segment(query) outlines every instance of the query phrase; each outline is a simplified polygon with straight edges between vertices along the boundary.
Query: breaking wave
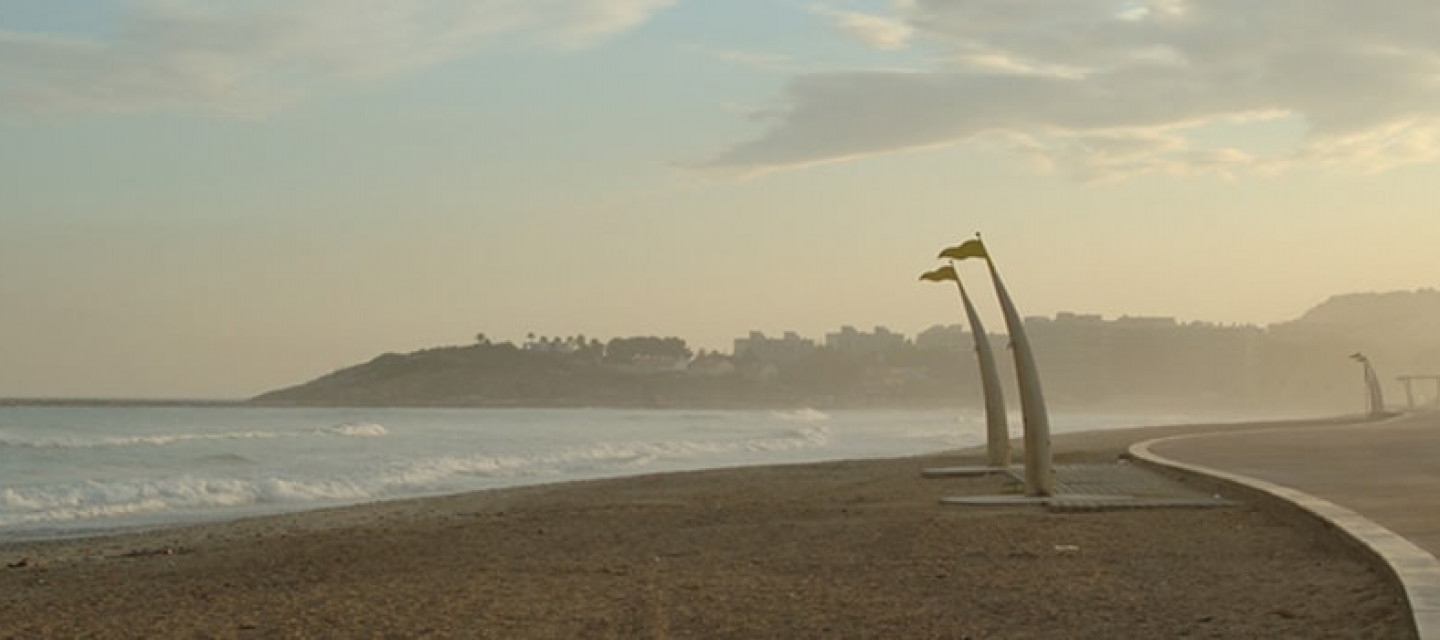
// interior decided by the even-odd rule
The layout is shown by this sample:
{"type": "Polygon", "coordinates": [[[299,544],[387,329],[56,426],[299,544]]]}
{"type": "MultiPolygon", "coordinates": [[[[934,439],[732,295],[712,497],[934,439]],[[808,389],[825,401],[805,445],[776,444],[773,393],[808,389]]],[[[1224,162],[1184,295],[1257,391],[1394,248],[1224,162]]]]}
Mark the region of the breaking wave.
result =
{"type": "Polygon", "coordinates": [[[723,459],[727,455],[766,453],[825,447],[830,444],[830,432],[822,427],[806,427],[791,430],[774,436],[726,442],[680,440],[618,443],[600,442],[587,446],[529,455],[495,455],[479,454],[422,458],[394,464],[375,477],[378,491],[442,489],[458,477],[515,478],[554,476],[581,477],[616,471],[632,472],[661,461],[681,461],[699,458],[723,459]]]}
{"type": "Polygon", "coordinates": [[[292,437],[288,434],[266,431],[247,431],[209,434],[167,434],[143,436],[116,436],[90,439],[80,438],[29,439],[6,437],[0,437],[0,447],[36,449],[88,449],[110,447],[163,446],[192,441],[243,440],[270,439],[292,437]]]}
{"type": "Polygon", "coordinates": [[[187,511],[200,511],[265,504],[308,503],[323,501],[361,501],[371,496],[370,491],[362,485],[346,480],[327,480],[305,481],[277,478],[244,479],[204,478],[190,475],[144,480],[99,482],[95,481],[26,488],[8,488],[0,491],[0,526],[9,525],[82,521],[115,517],[187,511]]]}
{"type": "Polygon", "coordinates": [[[786,411],[772,411],[770,415],[774,418],[785,421],[810,423],[826,421],[830,419],[829,415],[812,408],[803,408],[798,410],[786,411]]]}
{"type": "Polygon", "coordinates": [[[21,438],[0,436],[0,447],[23,449],[91,449],[111,447],[160,447],[182,443],[201,441],[258,440],[304,437],[308,435],[351,437],[383,437],[389,434],[383,425],[372,423],[343,424],[317,429],[310,433],[290,433],[271,431],[239,431],[219,433],[184,433],[149,435],[113,436],[98,438],[21,438]]]}
{"type": "Polygon", "coordinates": [[[371,423],[366,423],[362,424],[343,424],[324,428],[319,430],[319,433],[338,436],[349,437],[382,437],[388,435],[388,431],[383,425],[371,423]]]}
{"type": "MultiPolygon", "coordinates": [[[[213,477],[191,473],[158,478],[92,481],[0,489],[0,526],[82,522],[173,513],[212,513],[275,505],[301,508],[326,504],[352,503],[412,495],[452,492],[494,486],[494,481],[541,477],[599,477],[636,472],[658,462],[680,462],[700,458],[738,464],[755,460],[753,455],[829,446],[831,434],[824,426],[803,426],[763,437],[729,441],[670,440],[666,441],[604,442],[536,454],[436,456],[394,459],[367,469],[353,469],[330,477],[308,478],[294,474],[259,470],[251,477],[213,477]]],[[[338,435],[372,437],[386,434],[381,425],[353,425],[339,429],[338,435]]]]}

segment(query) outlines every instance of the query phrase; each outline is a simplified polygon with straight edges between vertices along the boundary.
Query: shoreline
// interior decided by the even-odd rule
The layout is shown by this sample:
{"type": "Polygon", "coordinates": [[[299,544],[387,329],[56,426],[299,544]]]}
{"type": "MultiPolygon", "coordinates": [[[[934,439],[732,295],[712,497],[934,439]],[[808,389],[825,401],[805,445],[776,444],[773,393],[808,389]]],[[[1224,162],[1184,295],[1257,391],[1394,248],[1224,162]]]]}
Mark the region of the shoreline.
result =
{"type": "MultiPolygon", "coordinates": [[[[1191,632],[1236,637],[1406,637],[1405,606],[1383,576],[1331,532],[1294,525],[1251,503],[1225,509],[1063,514],[1027,509],[969,509],[939,506],[939,495],[989,494],[1007,490],[999,478],[920,480],[920,467],[980,459],[976,449],[914,457],[688,471],[521,487],[361,505],[96,537],[0,544],[0,570],[0,635],[212,635],[224,637],[337,634],[461,637],[879,637],[1171,637],[1191,632]],[[70,611],[62,620],[43,611],[70,611]]],[[[1174,433],[1265,428],[1324,420],[1125,428],[1054,435],[1056,463],[1113,463],[1130,442],[1174,433]]]]}
{"type": "MultiPolygon", "coordinates": [[[[887,401],[842,402],[831,398],[776,398],[769,401],[757,399],[743,401],[655,403],[601,403],[561,400],[549,402],[507,401],[461,403],[449,402],[417,403],[301,402],[260,401],[255,398],[228,399],[180,398],[0,397],[0,408],[210,408],[265,409],[440,410],[645,410],[668,411],[794,411],[808,409],[827,411],[984,411],[982,404],[940,399],[911,399],[887,401]]],[[[1286,421],[1285,416],[1307,415],[1301,407],[1273,408],[1262,411],[1243,411],[1211,414],[1206,411],[1213,403],[1199,402],[1193,405],[1168,402],[1158,406],[1138,405],[1132,400],[1111,402],[1068,404],[1061,403],[1051,407],[1052,411],[1090,414],[1152,416],[1166,413],[1219,418],[1232,417],[1248,420],[1286,421]]],[[[1317,413],[1301,420],[1322,419],[1329,414],[1317,413]]]]}
{"type": "MultiPolygon", "coordinates": [[[[850,462],[885,459],[893,456],[820,459],[791,462],[759,462],[675,470],[642,470],[621,475],[602,475],[597,477],[547,480],[496,487],[368,500],[359,502],[318,505],[297,504],[281,509],[238,509],[222,514],[198,513],[167,521],[158,516],[150,522],[122,518],[120,522],[96,522],[80,526],[65,526],[64,520],[47,527],[27,527],[11,532],[0,529],[0,551],[7,545],[118,536],[147,533],[194,526],[222,525],[232,522],[272,516],[289,516],[371,506],[390,502],[441,498],[475,492],[494,491],[584,482],[711,470],[720,471],[834,462],[850,462]]],[[[1235,428],[1270,428],[1287,426],[1355,422],[1357,417],[1334,416],[1325,418],[1254,419],[1238,421],[1206,421],[1159,425],[1134,425],[1061,431],[1051,436],[1060,445],[1056,459],[1057,464],[1067,462],[1064,443],[1078,437],[1087,443],[1081,448],[1107,447],[1118,457],[1138,433],[1168,434],[1174,432],[1194,432],[1235,428]]],[[[978,458],[984,455],[986,445],[978,444],[955,449],[899,455],[900,457],[971,456],[978,458]]],[[[147,404],[145,400],[127,401],[117,407],[181,407],[181,401],[147,404]]],[[[1019,466],[1022,462],[1023,438],[1017,436],[1011,440],[1012,464],[1019,466]]],[[[236,405],[235,409],[262,408],[255,405],[236,405]]],[[[106,407],[111,405],[87,404],[82,406],[106,407]]],[[[216,404],[200,405],[208,408],[223,405],[216,404]]],[[[386,407],[404,410],[408,407],[386,407]]],[[[1110,416],[1123,421],[1123,416],[1110,416]]]]}
{"type": "MultiPolygon", "coordinates": [[[[932,466],[942,463],[982,464],[987,448],[981,444],[962,448],[890,458],[846,458],[831,460],[751,464],[671,471],[645,471],[637,474],[594,478],[566,479],[528,484],[315,507],[298,507],[286,511],[214,517],[197,516],[193,519],[178,522],[97,526],[93,529],[62,529],[49,535],[8,538],[0,536],[0,559],[8,548],[30,545],[63,544],[98,539],[158,535],[173,530],[219,527],[255,520],[304,518],[312,514],[323,520],[328,514],[353,510],[364,511],[399,503],[435,501],[499,492],[558,489],[568,486],[714,472],[718,473],[830,464],[855,464],[917,460],[932,466]]],[[[1367,420],[1360,416],[1333,416],[1322,418],[1297,418],[1232,422],[1207,422],[1119,427],[1052,433],[1053,460],[1055,464],[1100,462],[1127,457],[1129,445],[1139,441],[1176,435],[1233,430],[1252,430],[1354,423],[1367,420]]],[[[1010,442],[1012,465],[1018,468],[1023,464],[1023,438],[1016,436],[1010,442]]],[[[149,407],[181,406],[177,404],[135,404],[126,406],[149,407]]]]}

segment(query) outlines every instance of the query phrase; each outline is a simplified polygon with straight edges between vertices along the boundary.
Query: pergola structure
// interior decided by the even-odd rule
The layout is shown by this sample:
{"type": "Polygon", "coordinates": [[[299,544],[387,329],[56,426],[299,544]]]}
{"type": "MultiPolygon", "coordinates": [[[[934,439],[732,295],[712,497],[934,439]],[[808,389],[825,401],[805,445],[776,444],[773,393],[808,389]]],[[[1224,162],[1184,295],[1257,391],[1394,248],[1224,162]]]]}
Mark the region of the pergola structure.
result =
{"type": "Polygon", "coordinates": [[[1440,407],[1440,374],[1430,374],[1426,375],[1405,375],[1397,376],[1397,379],[1404,384],[1407,400],[1407,407],[1413,410],[1416,406],[1413,384],[1416,380],[1426,380],[1435,384],[1435,393],[1431,404],[1436,407],[1440,407]]]}

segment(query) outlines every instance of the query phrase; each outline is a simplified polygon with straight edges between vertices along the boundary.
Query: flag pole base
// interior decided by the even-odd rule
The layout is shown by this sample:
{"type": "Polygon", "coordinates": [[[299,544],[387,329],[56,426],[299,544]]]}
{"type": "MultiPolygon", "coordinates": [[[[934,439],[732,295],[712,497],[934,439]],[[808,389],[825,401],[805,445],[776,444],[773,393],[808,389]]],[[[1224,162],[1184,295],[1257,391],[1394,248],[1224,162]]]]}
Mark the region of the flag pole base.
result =
{"type": "Polygon", "coordinates": [[[1069,494],[1062,496],[995,495],[947,497],[940,498],[940,503],[947,505],[984,507],[1027,506],[1047,506],[1059,502],[1064,503],[1082,501],[1104,503],[1108,502],[1121,503],[1135,499],[1133,496],[1100,494],[1069,494]]]}
{"type": "Polygon", "coordinates": [[[1008,473],[1012,471],[1012,467],[1004,466],[954,466],[950,467],[939,467],[925,468],[921,470],[921,476],[929,479],[964,477],[976,477],[1008,473]]]}

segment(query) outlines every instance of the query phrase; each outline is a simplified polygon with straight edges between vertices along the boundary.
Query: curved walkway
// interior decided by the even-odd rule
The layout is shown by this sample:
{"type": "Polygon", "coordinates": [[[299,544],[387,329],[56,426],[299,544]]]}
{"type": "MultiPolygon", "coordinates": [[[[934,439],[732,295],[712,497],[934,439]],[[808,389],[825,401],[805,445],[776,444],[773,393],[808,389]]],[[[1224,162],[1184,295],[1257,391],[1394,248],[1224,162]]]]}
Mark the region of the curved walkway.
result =
{"type": "Polygon", "coordinates": [[[1419,639],[1440,640],[1440,538],[1440,413],[1413,414],[1385,421],[1305,427],[1287,427],[1250,431],[1224,431],[1164,438],[1135,444],[1131,449],[1133,456],[1156,464],[1216,477],[1263,491],[1293,503],[1336,525],[1387,562],[1406,592],[1419,639]]]}

